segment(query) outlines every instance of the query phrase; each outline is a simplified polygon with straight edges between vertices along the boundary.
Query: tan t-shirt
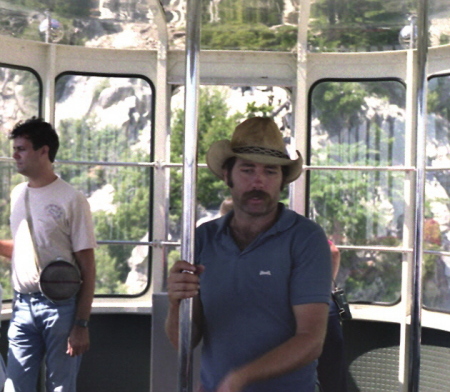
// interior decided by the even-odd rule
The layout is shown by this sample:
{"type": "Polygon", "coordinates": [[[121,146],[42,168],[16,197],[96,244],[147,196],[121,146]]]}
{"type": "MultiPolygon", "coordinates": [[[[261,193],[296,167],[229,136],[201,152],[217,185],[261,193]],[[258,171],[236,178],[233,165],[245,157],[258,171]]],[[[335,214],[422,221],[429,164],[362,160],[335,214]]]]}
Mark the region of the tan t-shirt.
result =
{"type": "Polygon", "coordinates": [[[12,259],[12,281],[14,290],[21,293],[39,292],[39,273],[35,261],[32,241],[27,221],[25,202],[25,192],[28,186],[30,208],[35,239],[41,268],[45,267],[49,262],[59,257],[70,262],[75,262],[73,252],[96,247],[96,243],[89,204],[83,194],[58,177],[54,182],[44,187],[36,188],[29,188],[27,183],[20,184],[14,188],[11,194],[11,215],[10,220],[14,243],[14,249],[12,259]]]}

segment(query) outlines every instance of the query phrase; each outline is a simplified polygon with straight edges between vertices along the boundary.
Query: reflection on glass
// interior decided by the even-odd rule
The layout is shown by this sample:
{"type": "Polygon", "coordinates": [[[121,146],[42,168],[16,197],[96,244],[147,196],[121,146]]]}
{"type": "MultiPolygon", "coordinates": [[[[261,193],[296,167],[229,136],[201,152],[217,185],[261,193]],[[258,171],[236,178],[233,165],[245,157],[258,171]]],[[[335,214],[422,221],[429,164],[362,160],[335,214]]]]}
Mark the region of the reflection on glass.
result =
{"type": "Polygon", "coordinates": [[[25,39],[46,42],[56,42],[60,44],[122,49],[158,49],[158,39],[157,30],[149,4],[146,0],[120,1],[63,0],[55,0],[50,2],[46,0],[1,0],[0,5],[0,34],[25,39]],[[47,19],[51,20],[50,29],[47,29],[48,25],[47,19]]]}
{"type": "MultiPolygon", "coordinates": [[[[0,34],[26,39],[70,45],[78,45],[90,47],[124,49],[158,49],[160,41],[154,13],[156,8],[151,8],[151,3],[145,0],[92,2],[91,0],[54,0],[50,11],[48,0],[32,0],[28,1],[4,0],[0,2],[0,34]]],[[[276,50],[289,51],[295,48],[297,37],[298,4],[296,0],[203,0],[202,5],[202,49],[267,50],[276,50]]],[[[161,4],[164,10],[162,17],[166,20],[170,48],[183,50],[185,46],[187,5],[185,0],[162,0],[161,4]]]]}
{"type": "MultiPolygon", "coordinates": [[[[404,137],[405,91],[401,83],[394,81],[380,81],[346,82],[330,81],[317,84],[311,93],[311,114],[310,163],[314,166],[352,166],[356,167],[375,166],[392,166],[404,164],[404,137]]],[[[332,236],[336,244],[364,245],[370,242],[377,243],[387,236],[401,239],[404,209],[403,195],[404,173],[384,171],[363,171],[327,170],[310,171],[310,216],[325,228],[328,235],[332,236]]]]}
{"type": "Polygon", "coordinates": [[[201,41],[202,49],[229,50],[257,50],[290,51],[295,49],[297,41],[297,32],[298,6],[294,0],[267,0],[263,2],[259,0],[211,0],[206,2],[209,6],[204,8],[201,41]]]}
{"type": "Polygon", "coordinates": [[[318,0],[311,3],[311,16],[308,40],[309,50],[315,52],[319,51],[324,52],[330,51],[337,52],[387,51],[403,49],[399,39],[400,31],[409,24],[409,17],[415,13],[415,3],[406,1],[360,0],[337,1],[329,0],[318,0]]]}
{"type": "Polygon", "coordinates": [[[115,294],[138,295],[145,291],[149,283],[149,262],[151,247],[144,245],[133,246],[131,245],[118,245],[108,244],[106,245],[99,245],[95,252],[96,256],[96,265],[97,275],[95,293],[97,295],[108,295],[115,294]]]}
{"type": "MultiPolygon", "coordinates": [[[[341,253],[341,265],[337,280],[340,287],[344,288],[349,302],[361,302],[391,304],[399,300],[401,291],[401,271],[402,257],[401,253],[397,253],[381,252],[372,250],[356,251],[343,250],[341,253]]],[[[393,239],[386,239],[384,245],[394,245],[393,239]]]]}
{"type": "Polygon", "coordinates": [[[450,43],[450,34],[449,11],[449,3],[446,1],[437,0],[433,0],[428,2],[429,6],[429,46],[435,46],[446,45],[450,43]]]}
{"type": "MultiPolygon", "coordinates": [[[[159,40],[154,11],[147,0],[120,1],[53,0],[49,9],[49,0],[1,0],[0,5],[0,34],[31,40],[92,47],[130,49],[158,49],[159,40]],[[45,30],[45,19],[55,20],[53,30],[45,30]]],[[[311,1],[311,12],[308,41],[310,51],[370,51],[403,49],[400,32],[409,26],[409,18],[416,14],[415,3],[403,0],[349,0],[345,1],[327,0],[311,1]]],[[[202,49],[269,50],[291,51],[296,47],[299,0],[203,0],[202,5],[202,49]]],[[[186,32],[186,0],[161,0],[171,49],[184,49],[186,32]]],[[[448,7],[444,1],[429,1],[429,40],[431,46],[446,45],[450,40],[448,7]]]]}

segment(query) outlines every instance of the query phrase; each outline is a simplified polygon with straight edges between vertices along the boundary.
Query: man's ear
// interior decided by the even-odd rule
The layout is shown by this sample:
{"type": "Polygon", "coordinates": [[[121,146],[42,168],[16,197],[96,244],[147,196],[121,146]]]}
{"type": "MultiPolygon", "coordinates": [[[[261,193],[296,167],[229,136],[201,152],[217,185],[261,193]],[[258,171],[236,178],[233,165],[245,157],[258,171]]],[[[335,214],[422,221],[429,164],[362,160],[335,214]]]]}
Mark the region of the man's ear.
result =
{"type": "Polygon", "coordinates": [[[232,180],[231,178],[231,174],[228,170],[224,169],[223,172],[223,179],[227,186],[231,188],[233,188],[234,185],[232,180]]]}
{"type": "Polygon", "coordinates": [[[228,171],[225,169],[222,170],[223,175],[223,179],[225,183],[228,183],[228,171]]]}
{"type": "Polygon", "coordinates": [[[49,158],[49,146],[45,145],[41,148],[41,154],[47,156],[45,157],[49,158]]]}

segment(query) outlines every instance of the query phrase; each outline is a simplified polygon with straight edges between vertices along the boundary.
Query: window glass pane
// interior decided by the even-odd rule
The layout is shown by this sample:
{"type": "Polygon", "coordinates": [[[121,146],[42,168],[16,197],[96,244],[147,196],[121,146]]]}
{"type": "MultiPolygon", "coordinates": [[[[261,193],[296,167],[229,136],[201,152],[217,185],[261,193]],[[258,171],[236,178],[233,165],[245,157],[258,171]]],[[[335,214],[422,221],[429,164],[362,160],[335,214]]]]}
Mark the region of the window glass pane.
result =
{"type": "Polygon", "coordinates": [[[202,49],[227,50],[256,50],[279,51],[294,51],[296,46],[298,30],[297,26],[298,18],[298,7],[290,1],[280,0],[267,0],[263,1],[255,0],[210,0],[203,2],[201,45],[202,49]]]}
{"type": "Polygon", "coordinates": [[[423,305],[424,307],[447,312],[450,312],[450,272],[449,274],[450,257],[448,256],[425,252],[423,258],[422,270],[423,282],[423,305]]]}
{"type": "Polygon", "coordinates": [[[427,307],[439,310],[450,311],[450,256],[438,254],[440,252],[450,252],[450,235],[448,222],[450,221],[450,209],[448,201],[450,193],[450,136],[449,128],[450,121],[450,76],[445,75],[437,77],[429,79],[427,100],[428,108],[427,139],[426,153],[428,170],[426,178],[425,199],[424,244],[425,254],[423,260],[423,304],[427,307]]]}
{"type": "MultiPolygon", "coordinates": [[[[396,302],[400,298],[401,290],[401,273],[402,253],[382,252],[373,250],[355,251],[346,251],[341,251],[341,265],[337,279],[339,286],[345,290],[349,302],[373,302],[389,304],[396,302]]],[[[387,240],[386,245],[391,245],[387,240]]]]}
{"type": "Polygon", "coordinates": [[[120,294],[137,295],[143,292],[147,287],[149,283],[148,277],[149,275],[149,260],[151,256],[151,248],[145,245],[126,245],[102,244],[96,250],[96,266],[97,270],[96,289],[96,295],[105,295],[120,294]],[[126,263],[120,262],[120,260],[126,260],[126,263]]]}
{"type": "MultiPolygon", "coordinates": [[[[389,51],[409,48],[412,36],[411,32],[415,29],[415,35],[417,41],[417,2],[402,0],[390,0],[381,2],[368,0],[350,0],[342,1],[316,0],[311,2],[311,9],[309,25],[308,44],[310,51],[356,52],[371,51],[389,51]]],[[[430,15],[430,40],[432,44],[445,42],[444,32],[447,21],[443,18],[447,16],[441,1],[437,7],[432,1],[428,2],[430,15]]]]}
{"type": "MultiPolygon", "coordinates": [[[[64,0],[1,0],[0,5],[0,35],[7,35],[22,39],[61,44],[118,49],[157,49],[159,44],[157,27],[151,5],[147,0],[120,1],[64,0]]],[[[179,33],[179,29],[184,30],[185,24],[184,19],[185,5],[177,0],[178,4],[167,9],[167,21],[171,20],[178,29],[173,33],[179,33]]],[[[164,0],[165,6],[171,1],[164,0]]]]}
{"type": "Polygon", "coordinates": [[[328,235],[338,244],[359,245],[380,245],[385,237],[393,238],[393,246],[401,245],[404,214],[403,189],[405,178],[404,173],[380,172],[330,171],[312,171],[310,175],[310,205],[309,216],[323,227],[328,235]]]}
{"type": "Polygon", "coordinates": [[[1,156],[9,156],[9,151],[10,142],[7,140],[5,144],[5,138],[9,133],[18,121],[27,119],[34,116],[39,117],[39,109],[41,89],[40,82],[34,73],[28,70],[5,67],[0,67],[0,131],[1,138],[0,140],[1,156]]]}
{"type": "MultiPolygon", "coordinates": [[[[56,128],[60,134],[61,146],[57,158],[56,170],[62,178],[79,189],[87,196],[93,215],[97,240],[102,242],[115,241],[148,242],[151,221],[151,184],[152,168],[144,164],[151,161],[152,102],[153,97],[152,88],[149,82],[142,78],[71,75],[64,75],[56,81],[56,128]]],[[[96,294],[137,294],[147,287],[147,281],[143,282],[142,271],[148,271],[148,245],[133,245],[103,244],[96,253],[99,265],[96,294]],[[145,257],[132,256],[142,254],[142,247],[146,248],[145,257]]]]}
{"type": "MultiPolygon", "coordinates": [[[[34,116],[39,117],[39,112],[41,89],[41,85],[35,74],[29,70],[17,69],[10,67],[0,66],[0,157],[5,158],[0,164],[0,207],[0,238],[11,238],[11,234],[9,226],[10,202],[10,193],[13,187],[24,180],[23,176],[18,175],[14,164],[6,161],[12,157],[12,144],[8,137],[14,126],[19,122],[30,118],[34,116]]],[[[0,257],[0,282],[3,288],[3,299],[12,299],[12,293],[10,279],[10,263],[7,259],[0,257]]]]}
{"type": "Polygon", "coordinates": [[[93,215],[97,240],[102,241],[109,240],[132,241],[141,241],[143,237],[147,237],[150,222],[149,207],[149,197],[151,168],[145,167],[124,167],[95,165],[95,166],[63,164],[59,163],[56,168],[57,173],[65,180],[87,195],[93,215]]]}
{"type": "MultiPolygon", "coordinates": [[[[310,164],[314,166],[352,166],[356,169],[367,167],[389,167],[404,164],[404,136],[405,90],[401,83],[394,81],[380,81],[346,82],[330,81],[317,84],[311,95],[310,164]]],[[[400,230],[404,212],[403,192],[404,176],[403,172],[391,172],[384,170],[312,170],[310,174],[310,205],[309,214],[325,228],[328,235],[333,236],[337,244],[366,244],[370,241],[376,243],[378,238],[389,236],[401,239],[400,230]]]]}
{"type": "MultiPolygon", "coordinates": [[[[308,158],[311,165],[328,167],[309,171],[309,216],[323,227],[330,238],[338,245],[391,246],[401,246],[405,203],[404,198],[405,173],[401,171],[388,171],[390,167],[404,165],[405,157],[404,135],[405,101],[405,90],[403,85],[396,81],[325,81],[317,84],[311,92],[310,154],[308,158]]],[[[364,252],[355,252],[350,258],[342,260],[341,266],[343,270],[357,266],[363,270],[353,273],[363,273],[369,260],[364,252]]],[[[379,265],[391,257],[400,262],[402,258],[388,254],[382,257],[378,255],[371,255],[371,262],[379,266],[377,273],[382,274],[385,268],[379,265]]],[[[364,282],[358,290],[358,300],[377,301],[369,288],[364,299],[364,282]]],[[[395,292],[390,286],[383,291],[395,292]]],[[[400,285],[400,275],[395,275],[398,281],[400,285]]],[[[381,279],[391,279],[381,275],[381,279]]],[[[385,293],[379,297],[386,298],[385,293]]]]}

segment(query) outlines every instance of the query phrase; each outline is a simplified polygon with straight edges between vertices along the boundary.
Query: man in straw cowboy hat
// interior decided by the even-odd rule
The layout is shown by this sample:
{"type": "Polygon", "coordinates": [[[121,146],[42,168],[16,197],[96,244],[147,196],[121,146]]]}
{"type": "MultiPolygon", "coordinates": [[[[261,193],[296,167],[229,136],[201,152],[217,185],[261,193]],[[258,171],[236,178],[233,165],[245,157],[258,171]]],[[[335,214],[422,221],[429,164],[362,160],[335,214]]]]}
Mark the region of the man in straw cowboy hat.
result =
{"type": "Polygon", "coordinates": [[[321,351],[326,329],[331,279],[330,250],[325,234],[317,224],[283,206],[279,201],[282,187],[298,178],[302,170],[302,160],[300,154],[293,160],[287,155],[281,133],[272,119],[256,117],[247,120],[237,126],[231,140],[224,140],[213,143],[207,154],[207,165],[212,172],[229,186],[234,210],[220,218],[201,225],[196,234],[195,265],[179,260],[171,269],[168,280],[169,311],[166,323],[166,331],[173,345],[178,347],[179,302],[185,298],[194,297],[193,344],[197,343],[203,338],[201,365],[201,392],[314,392],[316,380],[316,360],[321,351]]]}

